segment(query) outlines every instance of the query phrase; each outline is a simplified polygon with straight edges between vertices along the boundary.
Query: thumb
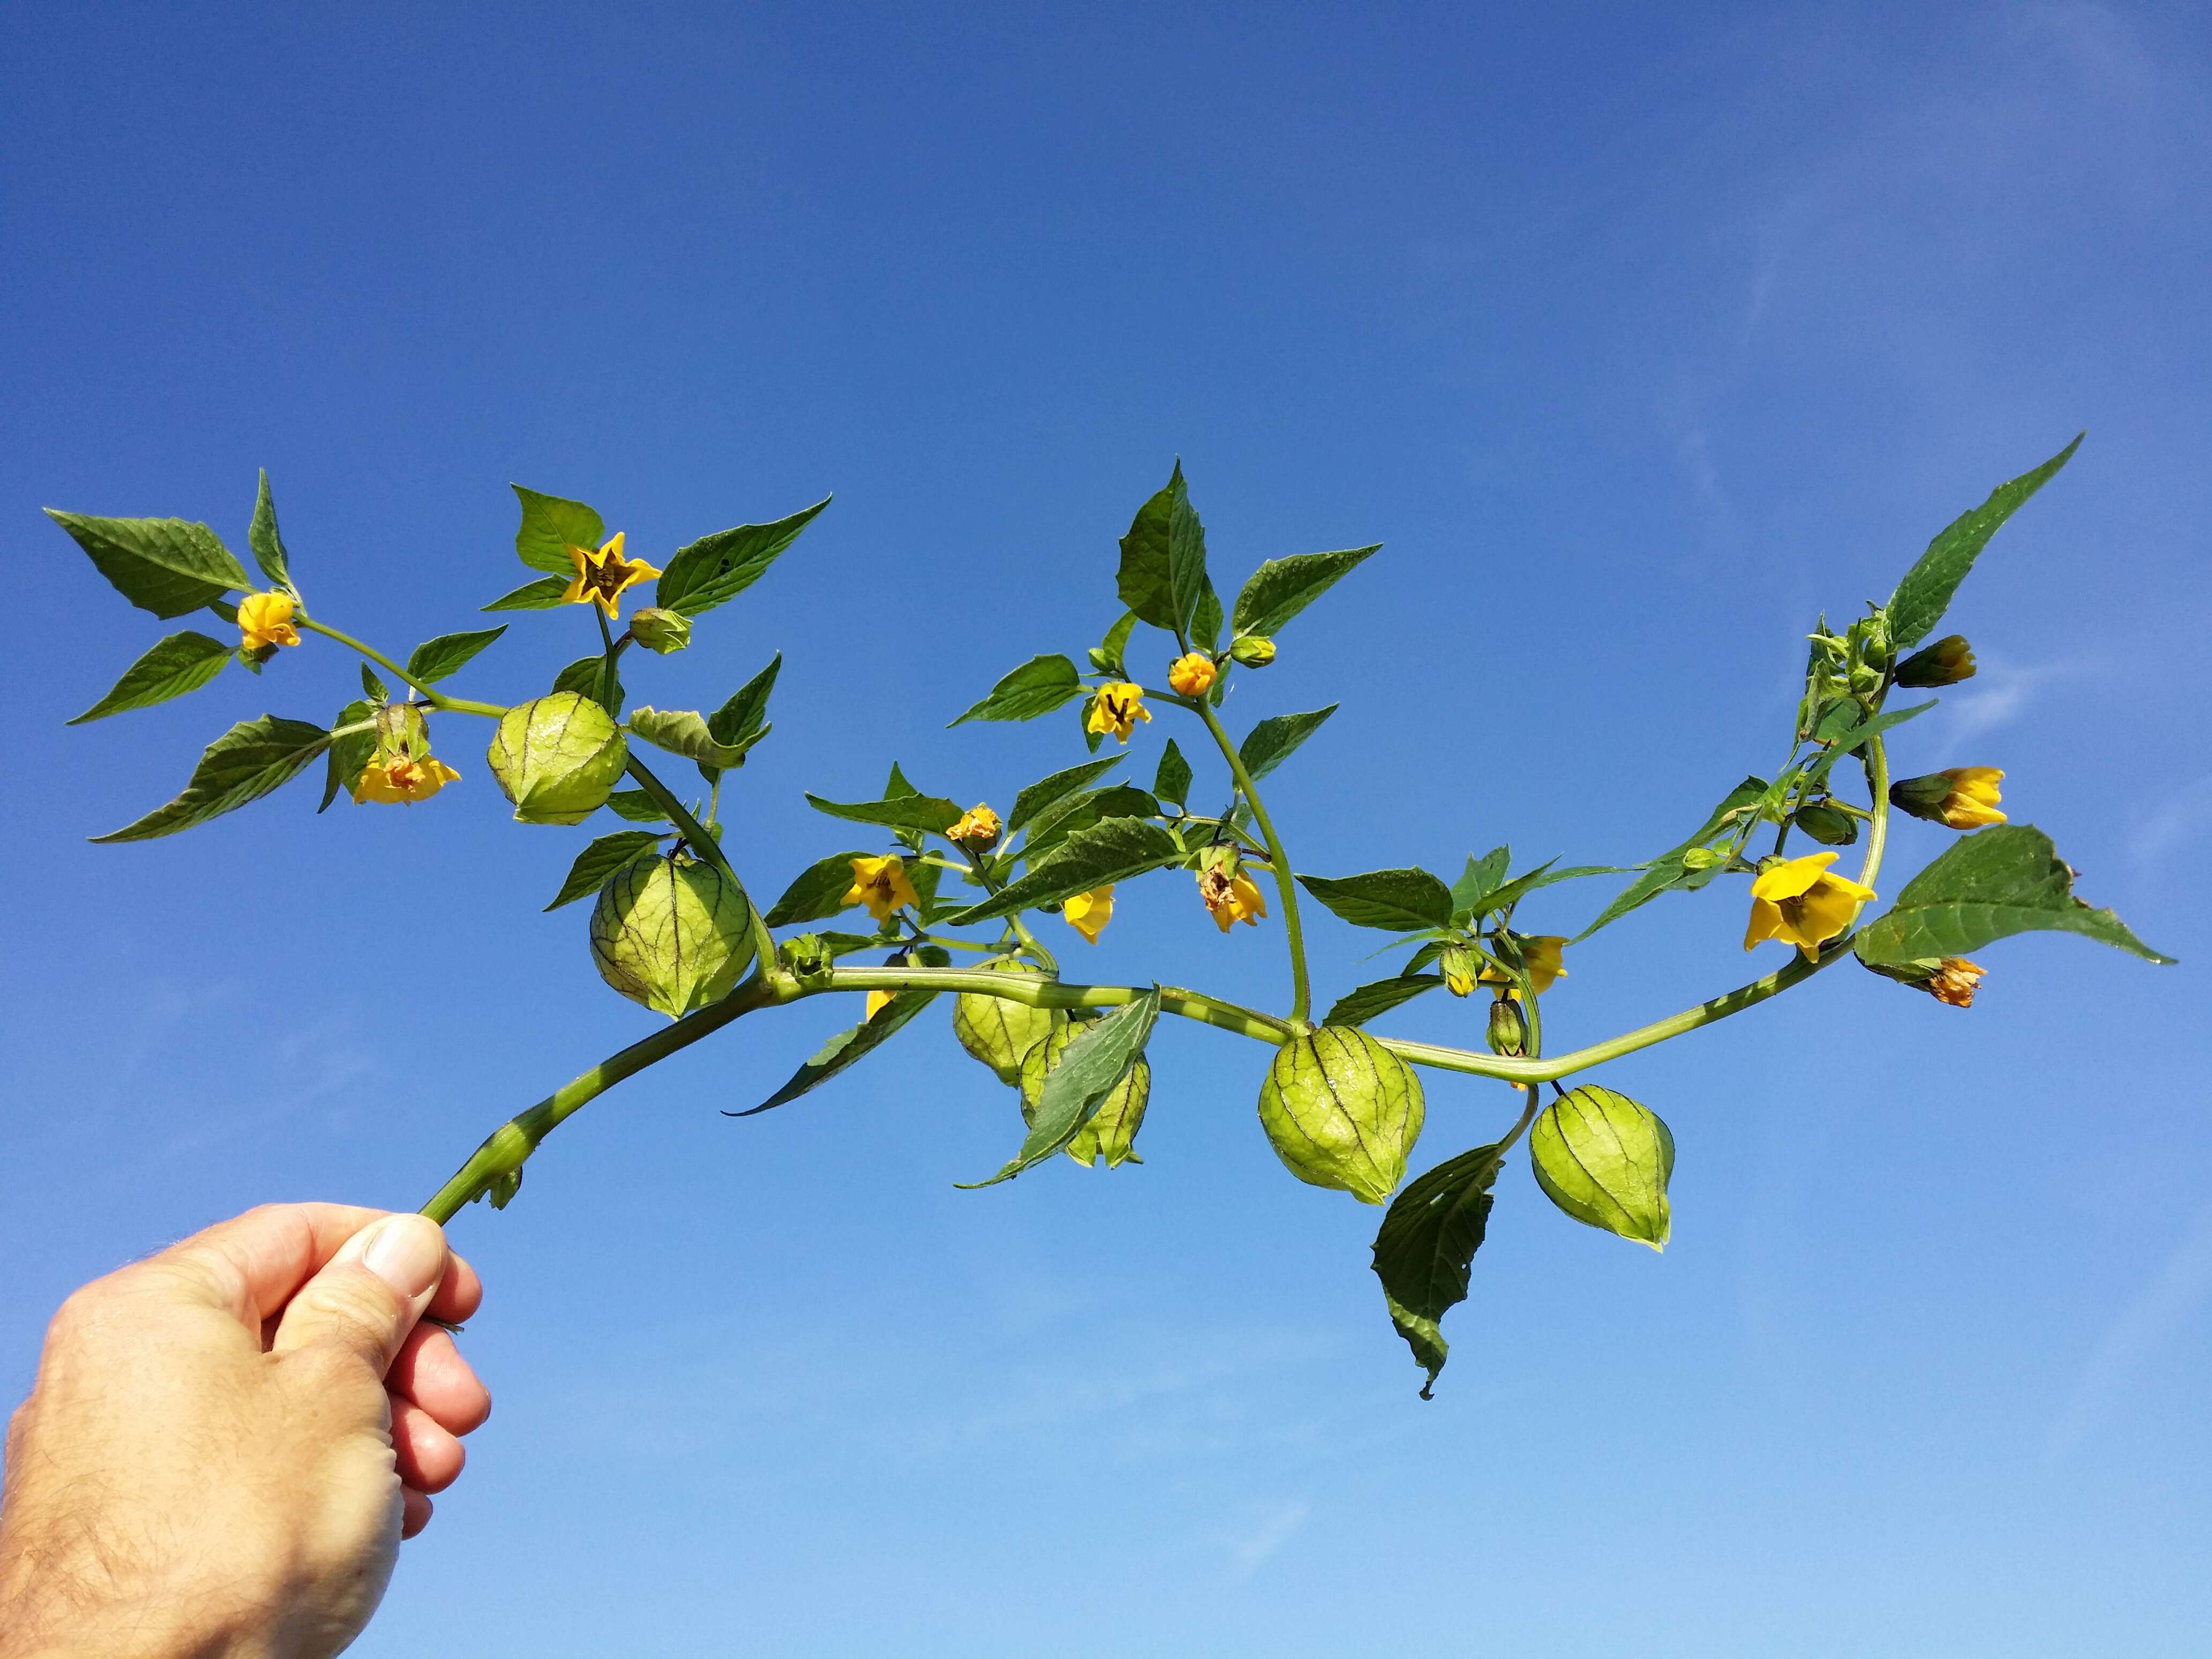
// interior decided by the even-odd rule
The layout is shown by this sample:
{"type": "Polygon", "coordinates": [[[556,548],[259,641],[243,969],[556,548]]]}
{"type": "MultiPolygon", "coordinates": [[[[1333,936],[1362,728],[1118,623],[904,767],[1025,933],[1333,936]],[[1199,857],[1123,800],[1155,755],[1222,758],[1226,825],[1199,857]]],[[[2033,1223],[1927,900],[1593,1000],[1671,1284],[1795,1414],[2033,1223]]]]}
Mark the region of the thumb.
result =
{"type": "Polygon", "coordinates": [[[383,1378],[447,1271],[449,1259],[445,1237],[437,1224],[421,1215],[404,1213],[384,1217],[350,1238],[290,1301],[278,1321],[270,1347],[279,1354],[312,1346],[333,1346],[356,1355],[383,1378]]]}

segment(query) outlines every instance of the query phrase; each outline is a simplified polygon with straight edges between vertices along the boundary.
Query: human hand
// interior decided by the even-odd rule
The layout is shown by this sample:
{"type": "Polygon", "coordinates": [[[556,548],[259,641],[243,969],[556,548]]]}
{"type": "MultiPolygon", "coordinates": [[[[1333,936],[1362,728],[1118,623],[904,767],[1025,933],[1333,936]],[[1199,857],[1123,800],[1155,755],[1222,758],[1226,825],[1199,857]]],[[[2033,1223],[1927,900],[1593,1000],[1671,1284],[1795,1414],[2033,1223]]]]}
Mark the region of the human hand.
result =
{"type": "Polygon", "coordinates": [[[64,1654],[318,1659],[343,1650],[365,1626],[386,1587],[402,1539],[419,1533],[465,1461],[459,1438],[487,1419],[490,1398],[443,1328],[418,1320],[467,1318],[481,1302],[481,1283],[428,1218],[323,1203],[257,1208],[83,1287],[68,1299],[50,1326],[33,1393],[9,1424],[0,1511],[0,1659],[64,1654]]]}

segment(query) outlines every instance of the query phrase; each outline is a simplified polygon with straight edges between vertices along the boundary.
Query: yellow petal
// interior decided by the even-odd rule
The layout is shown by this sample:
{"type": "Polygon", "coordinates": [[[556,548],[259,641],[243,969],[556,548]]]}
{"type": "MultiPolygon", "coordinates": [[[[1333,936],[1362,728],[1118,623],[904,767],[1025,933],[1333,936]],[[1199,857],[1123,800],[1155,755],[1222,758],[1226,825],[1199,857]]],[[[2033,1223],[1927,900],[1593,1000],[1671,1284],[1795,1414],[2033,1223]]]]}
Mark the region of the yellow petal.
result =
{"type": "Polygon", "coordinates": [[[1789,860],[1765,869],[1755,878],[1751,889],[1753,898],[1775,901],[1798,896],[1810,889],[1823,875],[1827,866],[1834,862],[1839,855],[1832,851],[1789,860]]]}

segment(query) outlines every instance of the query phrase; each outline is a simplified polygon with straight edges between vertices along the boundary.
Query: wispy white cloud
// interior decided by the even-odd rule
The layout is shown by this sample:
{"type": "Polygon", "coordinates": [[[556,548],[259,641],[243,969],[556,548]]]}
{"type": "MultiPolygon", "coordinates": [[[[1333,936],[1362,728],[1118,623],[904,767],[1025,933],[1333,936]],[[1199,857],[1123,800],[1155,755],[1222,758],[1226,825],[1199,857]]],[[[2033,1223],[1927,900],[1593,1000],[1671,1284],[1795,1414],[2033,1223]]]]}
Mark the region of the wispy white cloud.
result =
{"type": "Polygon", "coordinates": [[[2087,660],[2070,660],[2033,665],[2012,662],[1984,651],[1979,654],[1978,672],[1972,681],[1948,694],[1942,714],[1953,741],[1980,736],[2013,723],[2027,712],[2053,686],[2100,678],[2101,666],[2087,660]]]}
{"type": "Polygon", "coordinates": [[[2128,849],[2138,865],[2149,865],[2212,827],[2212,773],[2171,793],[2137,826],[2128,849]]]}
{"type": "Polygon", "coordinates": [[[1312,1512],[1312,1504],[1304,1500],[1273,1504],[1256,1504],[1249,1507],[1248,1522],[1224,1537],[1235,1578],[1249,1577],[1302,1528],[1312,1512]]]}
{"type": "Polygon", "coordinates": [[[2134,1379],[2212,1293],[2212,1205],[2200,1209],[2185,1237],[2154,1275],[2130,1297],[2084,1367],[2069,1401],[2051,1425],[2047,1442],[2047,1455],[2055,1461],[2078,1447],[2109,1415],[2134,1379]]]}

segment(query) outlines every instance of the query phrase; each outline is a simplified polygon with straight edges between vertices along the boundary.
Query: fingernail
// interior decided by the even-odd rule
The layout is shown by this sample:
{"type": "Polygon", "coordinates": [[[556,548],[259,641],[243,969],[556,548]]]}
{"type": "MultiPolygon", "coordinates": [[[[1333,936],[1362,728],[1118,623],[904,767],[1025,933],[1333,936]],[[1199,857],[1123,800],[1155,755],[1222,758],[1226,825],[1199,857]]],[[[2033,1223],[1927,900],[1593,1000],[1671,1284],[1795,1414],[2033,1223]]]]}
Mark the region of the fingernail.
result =
{"type": "Polygon", "coordinates": [[[380,1223],[362,1258],[363,1265],[405,1297],[412,1299],[430,1291],[439,1281],[446,1263],[447,1249],[441,1230],[426,1217],[409,1214],[395,1216],[380,1223]]]}

